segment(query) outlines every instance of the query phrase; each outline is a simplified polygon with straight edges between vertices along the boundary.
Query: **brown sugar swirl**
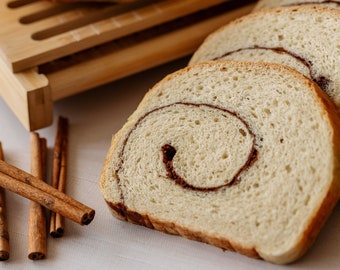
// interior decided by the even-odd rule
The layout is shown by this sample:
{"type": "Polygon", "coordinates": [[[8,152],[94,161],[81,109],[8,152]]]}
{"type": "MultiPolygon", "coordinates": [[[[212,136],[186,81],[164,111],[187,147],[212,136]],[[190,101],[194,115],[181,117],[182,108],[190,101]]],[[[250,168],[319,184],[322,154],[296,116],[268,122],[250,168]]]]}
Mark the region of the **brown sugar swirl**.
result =
{"type": "Polygon", "coordinates": [[[252,166],[257,159],[258,153],[255,147],[255,136],[248,125],[240,116],[235,113],[213,105],[179,102],[160,107],[148,112],[139,118],[126,137],[119,156],[120,160],[115,174],[121,191],[121,198],[124,202],[122,183],[128,181],[150,181],[150,186],[157,185],[157,181],[168,182],[169,186],[171,181],[185,189],[205,192],[214,191],[224,187],[229,187],[238,183],[240,175],[252,166]]]}

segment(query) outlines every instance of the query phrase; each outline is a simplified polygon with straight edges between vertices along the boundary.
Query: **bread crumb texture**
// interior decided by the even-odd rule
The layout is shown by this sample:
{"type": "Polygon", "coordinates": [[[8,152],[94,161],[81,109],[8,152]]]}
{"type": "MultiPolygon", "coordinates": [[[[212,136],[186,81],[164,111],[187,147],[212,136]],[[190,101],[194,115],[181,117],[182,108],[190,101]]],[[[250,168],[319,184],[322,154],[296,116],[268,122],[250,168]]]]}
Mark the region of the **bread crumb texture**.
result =
{"type": "Polygon", "coordinates": [[[297,70],[314,81],[329,95],[339,108],[340,106],[340,25],[340,9],[322,6],[307,6],[280,7],[252,13],[233,21],[210,35],[195,53],[191,59],[190,64],[211,60],[227,59],[231,60],[268,62],[286,65],[297,70]]]}
{"type": "Polygon", "coordinates": [[[100,184],[105,200],[112,206],[125,206],[112,211],[121,218],[129,220],[127,213],[138,213],[140,221],[132,221],[153,228],[234,250],[253,257],[260,257],[275,263],[288,263],[300,257],[309,246],[339,197],[339,171],[338,118],[334,106],[325,104],[328,99],[318,87],[299,73],[279,65],[228,61],[216,61],[191,66],[168,76],[149,91],[123,128],[114,137],[103,170],[100,184]],[[167,153],[161,152],[164,145],[172,146],[167,153]]]}

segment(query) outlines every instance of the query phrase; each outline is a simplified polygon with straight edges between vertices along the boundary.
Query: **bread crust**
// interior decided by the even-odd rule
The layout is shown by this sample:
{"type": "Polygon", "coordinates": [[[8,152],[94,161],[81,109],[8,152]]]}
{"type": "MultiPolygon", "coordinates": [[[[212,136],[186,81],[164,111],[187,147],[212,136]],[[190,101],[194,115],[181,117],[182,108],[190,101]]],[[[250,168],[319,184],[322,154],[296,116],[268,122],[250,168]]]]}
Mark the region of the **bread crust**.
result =
{"type": "Polygon", "coordinates": [[[250,18],[255,17],[253,18],[261,17],[263,13],[264,14],[270,13],[274,14],[276,13],[278,14],[282,12],[292,12],[297,9],[308,14],[309,10],[316,10],[321,13],[324,10],[336,18],[338,18],[340,12],[336,9],[331,8],[324,6],[309,6],[305,5],[307,6],[302,6],[280,7],[276,7],[269,10],[259,10],[253,13],[248,14],[234,20],[216,30],[206,38],[205,42],[206,41],[213,38],[213,36],[218,35],[220,31],[221,33],[227,27],[236,25],[240,22],[241,22],[246,18],[250,18]]]}
{"type": "Polygon", "coordinates": [[[160,220],[146,214],[141,214],[131,210],[121,203],[113,203],[106,201],[107,204],[113,216],[123,221],[127,221],[134,224],[139,225],[162,232],[173,235],[178,235],[188,239],[201,242],[212,245],[225,250],[236,252],[255,259],[262,259],[277,264],[286,264],[294,261],[303,256],[316,240],[317,236],[324,225],[327,219],[332,212],[339,199],[339,191],[330,190],[320,208],[315,214],[309,225],[304,232],[296,248],[278,259],[275,255],[273,257],[263,254],[259,254],[256,249],[256,247],[247,247],[243,246],[239,243],[233,243],[225,238],[220,238],[201,232],[192,230],[176,224],[160,220]]]}
{"type": "Polygon", "coordinates": [[[340,8],[340,1],[335,0],[331,1],[323,0],[276,0],[260,0],[256,5],[253,10],[253,12],[256,11],[263,9],[268,9],[280,6],[284,6],[313,5],[323,5],[333,7],[340,8]]]}
{"type": "Polygon", "coordinates": [[[196,241],[213,245],[224,250],[234,251],[252,258],[257,259],[261,258],[257,252],[255,248],[248,248],[241,245],[237,243],[231,243],[228,239],[215,237],[216,236],[209,235],[203,232],[195,231],[184,227],[174,223],[161,220],[152,217],[146,214],[141,214],[137,212],[131,210],[124,205],[120,203],[113,203],[106,201],[107,204],[113,216],[121,220],[130,222],[134,224],[139,225],[162,232],[173,235],[178,235],[188,239],[196,241]]]}

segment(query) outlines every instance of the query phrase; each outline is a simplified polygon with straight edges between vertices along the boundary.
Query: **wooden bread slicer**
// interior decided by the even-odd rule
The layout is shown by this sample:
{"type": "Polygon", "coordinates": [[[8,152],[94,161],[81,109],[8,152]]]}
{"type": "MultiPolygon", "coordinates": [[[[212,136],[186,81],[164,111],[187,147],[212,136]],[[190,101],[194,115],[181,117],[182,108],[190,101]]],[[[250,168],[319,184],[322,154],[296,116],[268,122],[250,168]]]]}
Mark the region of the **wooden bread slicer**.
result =
{"type": "Polygon", "coordinates": [[[123,4],[101,3],[59,3],[41,0],[4,0],[0,5],[0,19],[2,27],[0,29],[0,94],[4,100],[27,130],[35,130],[49,126],[53,120],[53,102],[115,80],[193,53],[208,34],[227,22],[250,12],[256,1],[232,0],[144,0],[123,4]]]}

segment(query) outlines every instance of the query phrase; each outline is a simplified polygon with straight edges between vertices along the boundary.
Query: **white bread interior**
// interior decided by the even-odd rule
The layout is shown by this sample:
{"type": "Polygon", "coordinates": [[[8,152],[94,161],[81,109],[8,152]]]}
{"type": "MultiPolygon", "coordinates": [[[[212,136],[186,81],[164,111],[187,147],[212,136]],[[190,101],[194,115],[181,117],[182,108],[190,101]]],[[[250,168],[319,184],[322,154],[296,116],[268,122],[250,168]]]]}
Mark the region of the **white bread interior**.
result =
{"type": "MultiPolygon", "coordinates": [[[[103,196],[113,214],[119,218],[165,232],[208,243],[224,249],[233,250],[254,258],[262,258],[270,262],[280,264],[292,262],[302,256],[311,245],[339,198],[340,190],[339,137],[339,116],[334,105],[319,87],[298,72],[286,67],[273,64],[226,61],[214,61],[190,66],[169,75],[151,89],[120,131],[114,135],[101,175],[100,186],[103,196]],[[162,150],[163,145],[171,145],[177,150],[169,164],[187,182],[187,186],[173,180],[167,171],[162,150]]],[[[215,55],[225,51],[217,49],[215,55]]]]}
{"type": "Polygon", "coordinates": [[[193,64],[209,60],[227,59],[272,62],[287,65],[301,72],[314,80],[328,94],[338,107],[340,106],[340,10],[332,8],[320,6],[296,6],[292,7],[281,7],[268,10],[255,12],[235,20],[211,34],[203,43],[194,54],[189,64],[193,64]]]}

